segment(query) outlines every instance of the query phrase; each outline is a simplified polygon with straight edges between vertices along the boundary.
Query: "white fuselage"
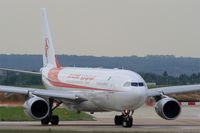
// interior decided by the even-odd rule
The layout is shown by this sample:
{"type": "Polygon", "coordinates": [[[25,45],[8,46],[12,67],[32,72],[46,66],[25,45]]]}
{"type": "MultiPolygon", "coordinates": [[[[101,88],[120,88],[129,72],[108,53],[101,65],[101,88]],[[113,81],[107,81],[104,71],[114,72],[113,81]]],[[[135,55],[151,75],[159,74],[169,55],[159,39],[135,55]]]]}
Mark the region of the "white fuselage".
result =
{"type": "Polygon", "coordinates": [[[74,92],[85,97],[88,101],[77,103],[62,100],[65,105],[69,108],[74,109],[80,111],[89,111],[93,112],[98,111],[117,111],[130,110],[134,110],[138,108],[144,104],[147,98],[147,87],[145,82],[140,75],[132,71],[115,69],[83,68],[68,67],[62,68],[58,61],[53,47],[53,43],[49,26],[46,11],[45,9],[42,9],[43,27],[44,46],[43,59],[43,68],[41,69],[43,82],[45,86],[49,89],[59,89],[66,90],[66,94],[70,91],[74,92]]]}
{"type": "Polygon", "coordinates": [[[146,84],[142,77],[138,74],[134,72],[126,70],[114,69],[87,68],[81,68],[71,67],[61,68],[44,67],[42,70],[42,77],[44,85],[49,89],[59,89],[66,90],[66,94],[68,91],[72,91],[82,95],[88,99],[88,101],[83,102],[79,104],[70,103],[69,101],[63,102],[68,108],[80,111],[88,111],[92,112],[103,111],[122,111],[127,109],[130,110],[134,110],[142,106],[145,102],[147,98],[147,91],[148,89],[146,84]]]}

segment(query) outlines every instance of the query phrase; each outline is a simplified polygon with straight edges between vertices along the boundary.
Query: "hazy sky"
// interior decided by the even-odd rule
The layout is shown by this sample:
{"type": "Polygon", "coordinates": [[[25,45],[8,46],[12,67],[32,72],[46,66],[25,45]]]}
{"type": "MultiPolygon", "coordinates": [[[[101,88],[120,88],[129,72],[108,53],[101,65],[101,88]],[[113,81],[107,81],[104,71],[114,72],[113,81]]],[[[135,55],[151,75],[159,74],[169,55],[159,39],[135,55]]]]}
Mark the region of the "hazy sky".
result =
{"type": "Polygon", "coordinates": [[[42,48],[41,20],[40,7],[46,7],[48,12],[49,21],[54,39],[56,51],[59,54],[93,55],[100,56],[121,56],[134,55],[143,56],[151,54],[152,55],[170,55],[200,57],[200,0],[0,0],[0,53],[3,54],[15,53],[20,54],[42,54],[42,48]]]}

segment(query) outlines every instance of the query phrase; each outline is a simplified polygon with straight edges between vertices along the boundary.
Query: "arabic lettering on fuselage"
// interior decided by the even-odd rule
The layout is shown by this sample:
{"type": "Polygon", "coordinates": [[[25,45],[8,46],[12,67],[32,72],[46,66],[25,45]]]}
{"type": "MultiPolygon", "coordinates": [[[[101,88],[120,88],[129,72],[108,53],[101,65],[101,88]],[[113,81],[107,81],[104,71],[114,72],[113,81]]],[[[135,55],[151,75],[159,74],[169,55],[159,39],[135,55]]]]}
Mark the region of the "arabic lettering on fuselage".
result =
{"type": "Polygon", "coordinates": [[[72,79],[84,80],[89,81],[94,80],[96,76],[85,75],[77,74],[70,74],[66,77],[72,79]]]}

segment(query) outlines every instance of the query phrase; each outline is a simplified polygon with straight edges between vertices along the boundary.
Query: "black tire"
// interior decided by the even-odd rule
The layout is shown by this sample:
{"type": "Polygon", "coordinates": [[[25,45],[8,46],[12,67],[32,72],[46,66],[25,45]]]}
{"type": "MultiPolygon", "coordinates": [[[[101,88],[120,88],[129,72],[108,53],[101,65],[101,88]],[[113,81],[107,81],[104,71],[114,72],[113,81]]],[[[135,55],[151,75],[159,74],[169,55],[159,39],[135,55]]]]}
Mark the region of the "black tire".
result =
{"type": "Polygon", "coordinates": [[[52,125],[58,125],[59,123],[59,117],[57,115],[53,115],[50,122],[51,122],[52,125]]]}
{"type": "Polygon", "coordinates": [[[133,122],[133,118],[131,117],[127,117],[129,118],[125,118],[122,123],[122,126],[125,127],[129,128],[132,127],[133,122]]]}
{"type": "Polygon", "coordinates": [[[49,123],[49,117],[48,116],[46,117],[45,118],[41,120],[41,125],[48,125],[49,123]]]}
{"type": "Polygon", "coordinates": [[[122,125],[123,119],[123,117],[121,116],[116,115],[114,121],[116,126],[117,125],[122,125]]]}
{"type": "Polygon", "coordinates": [[[132,127],[133,123],[133,119],[134,118],[130,117],[129,116],[128,127],[132,127]]]}
{"type": "Polygon", "coordinates": [[[128,122],[125,120],[123,120],[122,125],[124,127],[128,127],[127,124],[128,126],[128,122]]]}

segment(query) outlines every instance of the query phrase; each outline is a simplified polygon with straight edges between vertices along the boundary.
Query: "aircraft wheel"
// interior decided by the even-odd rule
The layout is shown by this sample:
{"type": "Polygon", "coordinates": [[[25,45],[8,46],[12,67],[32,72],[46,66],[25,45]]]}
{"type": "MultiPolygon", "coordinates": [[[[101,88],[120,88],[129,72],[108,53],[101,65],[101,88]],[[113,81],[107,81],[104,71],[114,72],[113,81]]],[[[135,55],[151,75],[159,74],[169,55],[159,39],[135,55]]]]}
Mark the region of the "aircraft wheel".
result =
{"type": "Polygon", "coordinates": [[[123,120],[123,116],[122,115],[120,116],[116,115],[114,121],[116,126],[117,125],[122,125],[123,120]]]}
{"type": "Polygon", "coordinates": [[[133,120],[132,116],[128,116],[126,119],[125,117],[122,123],[122,126],[125,127],[132,127],[133,121],[133,120]]]}
{"type": "Polygon", "coordinates": [[[45,118],[41,120],[41,124],[44,125],[48,125],[49,123],[49,117],[48,116],[46,117],[45,118]]]}
{"type": "Polygon", "coordinates": [[[52,125],[58,125],[59,123],[59,117],[56,115],[52,115],[51,122],[52,125]]]}

